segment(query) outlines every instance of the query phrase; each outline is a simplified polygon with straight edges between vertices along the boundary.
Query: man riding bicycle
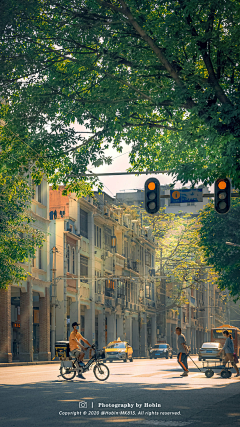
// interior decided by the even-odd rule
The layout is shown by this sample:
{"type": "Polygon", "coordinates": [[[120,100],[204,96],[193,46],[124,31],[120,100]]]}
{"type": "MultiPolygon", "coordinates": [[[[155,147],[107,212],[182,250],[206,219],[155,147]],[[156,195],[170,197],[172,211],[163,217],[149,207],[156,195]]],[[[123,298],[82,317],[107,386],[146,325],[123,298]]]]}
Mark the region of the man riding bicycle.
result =
{"type": "MultiPolygon", "coordinates": [[[[73,330],[70,335],[69,340],[69,345],[71,353],[77,358],[80,365],[84,366],[83,360],[85,355],[85,351],[90,347],[91,349],[91,345],[78,331],[79,327],[77,322],[72,323],[73,330]],[[87,343],[88,347],[84,347],[81,343],[80,341],[83,341],[86,345],[87,343]],[[80,346],[81,350],[79,348],[80,346]]],[[[81,373],[77,376],[82,379],[86,379],[85,378],[81,373]]]]}

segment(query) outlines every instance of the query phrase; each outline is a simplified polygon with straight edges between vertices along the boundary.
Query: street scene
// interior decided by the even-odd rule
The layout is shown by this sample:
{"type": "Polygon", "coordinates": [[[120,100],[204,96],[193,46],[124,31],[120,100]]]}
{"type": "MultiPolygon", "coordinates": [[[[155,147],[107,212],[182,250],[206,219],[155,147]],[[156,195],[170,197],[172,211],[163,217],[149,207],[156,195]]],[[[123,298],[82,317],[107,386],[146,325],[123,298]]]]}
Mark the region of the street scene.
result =
{"type": "Polygon", "coordinates": [[[140,0],[2,0],[0,6],[0,353],[0,425],[13,426],[97,425],[216,426],[240,426],[239,396],[240,336],[240,84],[240,3],[235,0],[140,0]]]}
{"type": "MultiPolygon", "coordinates": [[[[239,378],[229,379],[223,379],[215,373],[211,379],[206,378],[204,374],[198,371],[193,362],[189,363],[190,373],[188,379],[179,377],[180,369],[177,365],[176,359],[151,361],[153,360],[137,359],[134,363],[112,362],[110,368],[110,375],[106,382],[101,383],[96,380],[91,370],[86,376],[86,380],[76,379],[72,381],[66,381],[59,377],[59,364],[25,366],[1,368],[1,405],[4,410],[1,414],[1,426],[34,425],[38,426],[47,425],[72,425],[77,424],[89,426],[127,425],[192,426],[196,425],[217,426],[239,425],[240,414],[238,410],[239,390],[239,378]],[[14,412],[11,408],[14,401],[14,412]]],[[[195,356],[192,361],[197,362],[195,356]]]]}

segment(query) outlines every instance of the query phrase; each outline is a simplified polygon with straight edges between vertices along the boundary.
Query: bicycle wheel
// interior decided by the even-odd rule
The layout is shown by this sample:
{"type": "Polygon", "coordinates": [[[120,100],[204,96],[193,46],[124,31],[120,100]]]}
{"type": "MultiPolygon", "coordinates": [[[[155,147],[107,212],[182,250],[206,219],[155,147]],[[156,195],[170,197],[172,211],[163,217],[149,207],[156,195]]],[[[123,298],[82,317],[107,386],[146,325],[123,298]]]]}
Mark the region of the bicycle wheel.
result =
{"type": "Polygon", "coordinates": [[[60,373],[63,378],[67,380],[72,380],[76,375],[76,371],[72,369],[76,368],[75,367],[74,363],[72,368],[67,368],[61,367],[60,369],[60,373]]]}
{"type": "Polygon", "coordinates": [[[105,381],[109,376],[109,371],[108,367],[104,364],[102,363],[100,363],[95,365],[93,371],[96,378],[100,381],[105,381]]]}

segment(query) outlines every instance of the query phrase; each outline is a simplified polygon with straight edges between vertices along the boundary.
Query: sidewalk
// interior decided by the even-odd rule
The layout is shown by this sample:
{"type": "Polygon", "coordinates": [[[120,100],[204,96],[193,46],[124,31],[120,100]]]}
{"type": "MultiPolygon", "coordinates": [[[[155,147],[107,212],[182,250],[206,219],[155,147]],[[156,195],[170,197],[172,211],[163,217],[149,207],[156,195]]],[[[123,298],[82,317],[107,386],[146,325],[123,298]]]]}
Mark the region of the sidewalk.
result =
{"type": "MultiPolygon", "coordinates": [[[[53,360],[51,361],[42,361],[24,362],[25,361],[21,362],[19,361],[8,363],[0,363],[0,368],[3,367],[21,366],[32,365],[37,365],[50,364],[59,363],[62,361],[58,360],[53,360]]],[[[133,359],[149,359],[149,357],[136,357],[133,359]]],[[[84,362],[86,362],[90,359],[84,359],[84,362]]]]}

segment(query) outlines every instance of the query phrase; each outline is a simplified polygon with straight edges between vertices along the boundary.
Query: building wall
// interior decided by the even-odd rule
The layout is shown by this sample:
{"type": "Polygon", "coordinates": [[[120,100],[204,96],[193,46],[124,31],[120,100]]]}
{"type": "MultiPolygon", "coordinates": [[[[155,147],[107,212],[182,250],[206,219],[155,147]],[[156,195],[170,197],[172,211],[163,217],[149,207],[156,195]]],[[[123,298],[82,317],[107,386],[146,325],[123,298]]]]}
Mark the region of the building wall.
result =
{"type": "Polygon", "coordinates": [[[51,245],[56,245],[58,252],[56,258],[56,277],[63,276],[63,280],[59,279],[57,287],[58,293],[56,311],[56,340],[68,339],[66,324],[70,325],[70,332],[72,322],[77,320],[73,310],[69,309],[66,317],[65,302],[67,287],[67,296],[71,301],[70,307],[79,305],[78,315],[81,320],[81,329],[87,339],[95,341],[102,347],[120,335],[121,339],[128,340],[134,347],[134,352],[136,356],[147,354],[148,348],[156,338],[156,328],[155,287],[154,280],[150,275],[150,270],[155,269],[155,252],[156,246],[149,230],[143,229],[138,221],[132,219],[129,215],[125,215],[124,209],[114,205],[114,200],[105,194],[97,195],[96,199],[86,198],[76,199],[75,195],[68,195],[68,202],[65,196],[59,198],[50,187],[50,213],[54,208],[57,212],[56,218],[51,221],[51,245]],[[74,246],[73,239],[78,242],[79,248],[77,255],[80,268],[76,273],[76,287],[70,286],[66,277],[70,274],[73,279],[74,275],[66,270],[66,255],[67,245],[74,246]],[[83,228],[81,220],[83,212],[87,213],[88,227],[88,234],[83,228]],[[69,206],[69,214],[61,215],[65,205],[69,206]],[[137,342],[133,337],[142,330],[141,337],[137,342]],[[147,329],[147,320],[150,326],[147,329]],[[145,321],[141,320],[146,316],[145,321]]]}

